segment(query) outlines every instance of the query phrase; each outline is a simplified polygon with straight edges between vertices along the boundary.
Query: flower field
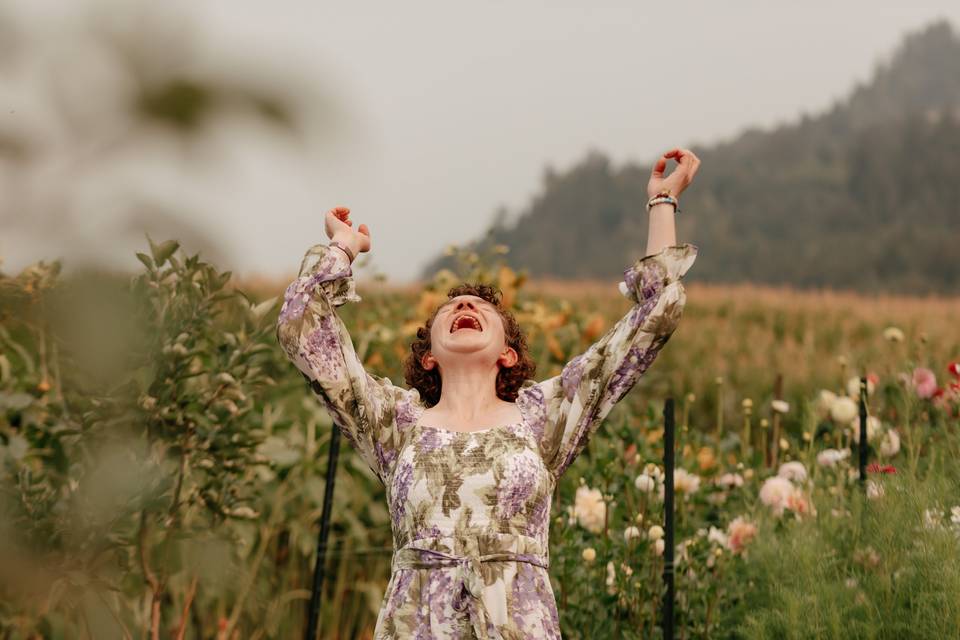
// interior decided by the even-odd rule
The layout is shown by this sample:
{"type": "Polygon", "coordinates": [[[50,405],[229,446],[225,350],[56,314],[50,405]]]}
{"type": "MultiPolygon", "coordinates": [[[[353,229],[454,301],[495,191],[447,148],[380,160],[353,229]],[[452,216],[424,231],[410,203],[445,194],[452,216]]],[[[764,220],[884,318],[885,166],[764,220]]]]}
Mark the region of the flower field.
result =
{"type": "MultiPolygon", "coordinates": [[[[675,629],[677,638],[950,638],[960,630],[960,468],[960,299],[860,298],[853,294],[788,292],[749,286],[691,285],[683,321],[648,373],[611,413],[604,426],[561,479],[552,510],[550,568],[565,638],[659,638],[664,550],[663,406],[667,396],[676,400],[675,629]],[[867,439],[859,442],[860,376],[866,376],[867,439]],[[867,448],[869,480],[861,485],[857,464],[862,446],[867,448]]],[[[57,263],[40,262],[18,274],[0,274],[0,634],[4,638],[292,638],[304,633],[332,423],[277,346],[274,327],[285,282],[239,282],[170,242],[150,246],[135,277],[83,272],[65,279],[57,263]]],[[[488,257],[460,251],[459,272],[443,271],[415,291],[357,278],[363,302],[339,308],[368,371],[402,382],[401,364],[416,329],[459,281],[495,282],[526,332],[542,378],[555,375],[627,310],[612,273],[609,284],[532,282],[500,263],[501,247],[488,257]]],[[[320,630],[323,638],[370,638],[390,566],[390,520],[380,482],[346,445],[341,445],[320,630]]]]}

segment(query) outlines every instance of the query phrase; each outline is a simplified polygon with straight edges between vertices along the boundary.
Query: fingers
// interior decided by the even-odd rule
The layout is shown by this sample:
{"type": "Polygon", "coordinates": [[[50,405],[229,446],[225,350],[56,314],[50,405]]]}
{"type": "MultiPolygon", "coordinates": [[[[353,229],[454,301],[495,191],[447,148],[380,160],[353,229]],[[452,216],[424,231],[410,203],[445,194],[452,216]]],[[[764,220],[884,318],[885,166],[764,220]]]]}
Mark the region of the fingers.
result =
{"type": "Polygon", "coordinates": [[[701,162],[700,160],[691,150],[683,148],[674,148],[664,154],[661,160],[673,156],[680,166],[684,168],[690,177],[696,172],[701,162]]]}
{"type": "MultiPolygon", "coordinates": [[[[339,220],[352,227],[353,221],[349,219],[350,208],[342,206],[338,206],[329,210],[328,213],[333,215],[339,220]]],[[[357,232],[365,236],[369,239],[370,237],[370,232],[369,227],[365,224],[360,224],[357,230],[357,232]]]]}
{"type": "Polygon", "coordinates": [[[348,217],[351,210],[347,207],[341,206],[337,206],[333,208],[327,213],[332,213],[335,217],[345,223],[349,226],[352,226],[352,221],[348,217]]]}
{"type": "Polygon", "coordinates": [[[363,240],[360,245],[360,251],[363,252],[369,251],[371,247],[371,239],[369,229],[366,224],[361,224],[357,230],[360,238],[363,240]]]}
{"type": "Polygon", "coordinates": [[[660,157],[653,166],[650,185],[650,189],[664,190],[678,196],[691,182],[701,163],[700,159],[689,149],[677,147],[669,150],[660,157]],[[670,157],[678,163],[678,167],[673,171],[669,177],[663,177],[670,157]]]}
{"type": "Polygon", "coordinates": [[[689,162],[689,178],[692,178],[698,169],[701,163],[700,159],[691,151],[687,151],[689,162]]]}
{"type": "Polygon", "coordinates": [[[666,153],[664,156],[657,160],[653,168],[652,173],[652,177],[657,178],[662,178],[667,164],[666,157],[666,153]]]}
{"type": "Polygon", "coordinates": [[[677,159],[681,164],[685,164],[692,167],[701,164],[699,159],[690,149],[679,149],[677,159]]]}

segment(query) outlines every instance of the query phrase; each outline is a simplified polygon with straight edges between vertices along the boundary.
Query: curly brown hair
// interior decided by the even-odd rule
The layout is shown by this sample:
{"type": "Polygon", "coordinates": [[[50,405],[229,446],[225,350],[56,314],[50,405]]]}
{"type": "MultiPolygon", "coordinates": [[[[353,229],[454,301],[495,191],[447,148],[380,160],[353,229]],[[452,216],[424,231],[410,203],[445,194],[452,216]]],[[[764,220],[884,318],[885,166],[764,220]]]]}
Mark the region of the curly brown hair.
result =
{"type": "MultiPolygon", "coordinates": [[[[464,283],[450,289],[447,295],[450,299],[462,295],[475,295],[494,305],[503,322],[506,344],[518,353],[518,362],[512,367],[501,367],[496,379],[496,392],[498,397],[507,401],[515,401],[522,383],[528,378],[532,378],[537,367],[529,352],[525,336],[512,312],[502,306],[500,289],[481,283],[468,284],[464,283]]],[[[423,356],[431,350],[431,328],[441,305],[435,310],[424,326],[417,328],[417,338],[411,343],[411,351],[404,363],[405,381],[409,386],[418,390],[421,398],[428,407],[438,404],[441,394],[442,382],[438,367],[428,370],[424,369],[421,363],[423,356]]]]}

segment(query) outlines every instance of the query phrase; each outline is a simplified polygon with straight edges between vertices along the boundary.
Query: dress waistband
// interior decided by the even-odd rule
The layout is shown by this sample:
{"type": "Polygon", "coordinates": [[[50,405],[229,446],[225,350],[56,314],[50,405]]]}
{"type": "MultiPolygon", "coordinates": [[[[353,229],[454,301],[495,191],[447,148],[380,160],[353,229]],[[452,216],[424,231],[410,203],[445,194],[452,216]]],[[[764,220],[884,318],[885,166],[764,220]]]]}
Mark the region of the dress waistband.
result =
{"type": "Polygon", "coordinates": [[[493,533],[452,535],[416,538],[394,552],[391,569],[429,569],[448,566],[457,567],[456,583],[462,584],[463,591],[470,596],[467,608],[475,633],[479,639],[499,640],[501,636],[490,620],[482,598],[485,585],[480,563],[494,561],[507,561],[524,562],[549,569],[549,553],[537,539],[519,534],[493,533]]]}

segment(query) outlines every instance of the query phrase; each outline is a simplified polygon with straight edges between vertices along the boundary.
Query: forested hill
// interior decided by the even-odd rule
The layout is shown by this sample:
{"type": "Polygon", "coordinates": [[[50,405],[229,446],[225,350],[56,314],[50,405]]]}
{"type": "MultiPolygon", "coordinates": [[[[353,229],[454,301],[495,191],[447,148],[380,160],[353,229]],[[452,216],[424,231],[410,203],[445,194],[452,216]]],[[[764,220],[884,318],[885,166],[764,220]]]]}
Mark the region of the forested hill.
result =
{"type": "MultiPolygon", "coordinates": [[[[689,281],[744,282],[860,290],[865,292],[960,293],[960,40],[949,23],[941,20],[907,36],[887,63],[878,64],[870,81],[855,88],[828,111],[772,130],[749,129],[729,141],[707,147],[691,146],[703,162],[693,185],[683,196],[677,219],[679,239],[700,246],[698,261],[685,278],[689,281]]],[[[509,245],[508,263],[515,268],[527,268],[532,276],[616,279],[629,262],[644,255],[647,231],[645,204],[650,165],[615,166],[601,153],[593,151],[567,172],[545,172],[541,192],[521,211],[511,215],[502,210],[484,237],[469,244],[482,251],[490,242],[509,245]]],[[[453,265],[442,255],[426,266],[423,276],[453,265]]]]}

